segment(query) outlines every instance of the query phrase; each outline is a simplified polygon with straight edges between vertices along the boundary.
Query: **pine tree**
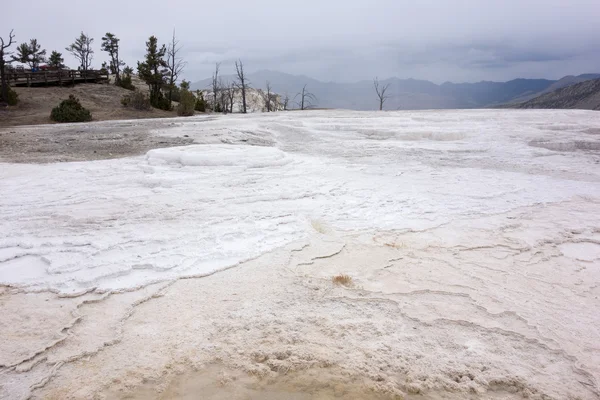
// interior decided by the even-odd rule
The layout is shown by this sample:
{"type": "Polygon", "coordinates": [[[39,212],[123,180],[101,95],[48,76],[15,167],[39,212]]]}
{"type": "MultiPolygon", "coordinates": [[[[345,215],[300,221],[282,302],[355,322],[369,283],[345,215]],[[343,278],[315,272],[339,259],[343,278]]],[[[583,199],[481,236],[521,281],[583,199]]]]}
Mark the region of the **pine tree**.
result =
{"type": "Polygon", "coordinates": [[[37,68],[41,62],[45,62],[46,49],[41,50],[41,45],[38,44],[37,39],[31,39],[29,44],[23,43],[17,47],[17,55],[12,57],[13,61],[17,61],[23,63],[25,63],[29,65],[31,69],[37,68]]]}
{"type": "Polygon", "coordinates": [[[62,57],[62,53],[60,53],[56,51],[52,51],[52,52],[48,60],[49,67],[50,66],[56,68],[60,68],[64,67],[64,58],[62,57]]]}
{"type": "Polygon", "coordinates": [[[91,62],[93,58],[93,54],[94,52],[91,47],[94,39],[90,37],[83,32],[82,31],[80,35],[73,43],[65,49],[73,54],[80,62],[81,70],[86,71],[91,68],[91,62]]]}
{"type": "Polygon", "coordinates": [[[164,58],[166,52],[166,48],[163,44],[159,49],[156,36],[151,36],[146,43],[147,51],[144,62],[138,62],[138,73],[140,78],[148,84],[150,91],[150,97],[151,103],[154,107],[169,110],[171,106],[167,98],[166,100],[161,91],[162,87],[164,86],[167,73],[167,64],[164,58]]]}
{"type": "Polygon", "coordinates": [[[206,110],[206,102],[204,99],[203,92],[197,89],[196,94],[196,99],[195,110],[201,112],[205,112],[206,110]]]}
{"type": "Polygon", "coordinates": [[[109,67],[111,74],[115,74],[115,84],[120,85],[121,78],[120,73],[120,68],[126,64],[119,58],[119,40],[114,34],[107,32],[103,38],[102,36],[101,50],[109,53],[110,58],[109,67]]]}

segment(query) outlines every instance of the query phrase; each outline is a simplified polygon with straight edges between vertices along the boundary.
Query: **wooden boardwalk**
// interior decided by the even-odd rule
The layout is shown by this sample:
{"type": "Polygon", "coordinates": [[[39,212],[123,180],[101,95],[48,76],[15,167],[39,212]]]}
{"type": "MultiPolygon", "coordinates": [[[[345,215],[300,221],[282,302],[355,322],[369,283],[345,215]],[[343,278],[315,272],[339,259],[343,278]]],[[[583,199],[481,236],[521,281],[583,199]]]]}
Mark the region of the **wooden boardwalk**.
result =
{"type": "Polygon", "coordinates": [[[96,70],[81,71],[77,70],[59,70],[55,71],[19,72],[15,71],[7,72],[7,78],[10,86],[37,86],[60,85],[73,85],[79,83],[107,83],[109,79],[108,73],[96,70]]]}

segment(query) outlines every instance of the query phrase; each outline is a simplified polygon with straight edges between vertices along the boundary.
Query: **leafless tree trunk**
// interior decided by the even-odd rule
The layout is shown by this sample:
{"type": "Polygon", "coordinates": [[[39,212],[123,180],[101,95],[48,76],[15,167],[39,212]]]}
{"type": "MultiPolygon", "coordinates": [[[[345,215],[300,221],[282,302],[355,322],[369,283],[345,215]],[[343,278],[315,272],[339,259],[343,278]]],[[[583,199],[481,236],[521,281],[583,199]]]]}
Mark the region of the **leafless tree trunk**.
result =
{"type": "Polygon", "coordinates": [[[212,108],[213,112],[216,110],[218,102],[218,94],[221,88],[220,89],[219,71],[220,67],[220,63],[216,63],[215,70],[215,72],[212,77],[212,81],[213,101],[212,108]]]}
{"type": "Polygon", "coordinates": [[[313,102],[317,102],[316,96],[306,90],[306,85],[304,85],[302,91],[298,93],[295,97],[295,98],[299,96],[300,96],[300,101],[297,103],[301,110],[305,110],[306,109],[314,106],[313,102]]]}
{"type": "Polygon", "coordinates": [[[283,109],[285,111],[289,110],[288,109],[289,99],[290,101],[288,93],[286,92],[282,101],[283,109]]]}
{"type": "Polygon", "coordinates": [[[8,102],[8,84],[6,76],[6,65],[4,57],[10,53],[4,51],[8,48],[13,44],[14,35],[12,28],[9,34],[9,39],[7,44],[1,36],[0,39],[0,79],[1,83],[0,90],[0,101],[8,102]]]}
{"type": "Polygon", "coordinates": [[[181,47],[177,39],[176,41],[175,30],[173,30],[172,40],[169,44],[167,50],[167,61],[168,78],[169,90],[168,95],[169,105],[172,101],[172,93],[179,76],[183,70],[186,64],[181,57],[178,57],[181,47]]]}
{"type": "Polygon", "coordinates": [[[229,112],[232,113],[233,113],[233,108],[236,90],[236,87],[234,82],[232,82],[229,86],[227,90],[227,95],[229,102],[229,112]]]}
{"type": "Polygon", "coordinates": [[[374,85],[377,95],[379,99],[379,110],[381,111],[383,110],[383,106],[385,102],[389,97],[386,93],[390,85],[390,83],[380,86],[380,84],[377,77],[374,80],[374,85]]]}
{"type": "Polygon", "coordinates": [[[247,112],[246,97],[246,90],[249,84],[250,83],[245,75],[244,71],[244,67],[242,61],[238,59],[235,64],[237,75],[238,82],[237,83],[238,88],[241,90],[242,98],[242,112],[245,113],[247,112]]]}
{"type": "Polygon", "coordinates": [[[222,81],[219,81],[220,93],[219,97],[221,110],[225,115],[228,111],[228,103],[229,99],[228,92],[228,88],[224,85],[222,81]]]}
{"type": "Polygon", "coordinates": [[[266,89],[267,91],[265,99],[266,106],[267,108],[267,112],[271,112],[271,86],[269,81],[267,81],[266,84],[266,89]]]}

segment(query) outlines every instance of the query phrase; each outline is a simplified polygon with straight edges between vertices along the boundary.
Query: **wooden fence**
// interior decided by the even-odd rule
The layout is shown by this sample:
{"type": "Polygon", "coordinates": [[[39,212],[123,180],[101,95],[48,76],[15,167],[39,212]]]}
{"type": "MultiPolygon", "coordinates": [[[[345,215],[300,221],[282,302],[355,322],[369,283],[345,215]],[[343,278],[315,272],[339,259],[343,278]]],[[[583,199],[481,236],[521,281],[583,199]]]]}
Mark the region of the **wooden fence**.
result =
{"type": "Polygon", "coordinates": [[[73,85],[79,83],[97,83],[108,82],[109,77],[107,72],[96,70],[81,71],[75,70],[35,71],[37,72],[25,71],[14,71],[6,71],[6,76],[10,86],[36,86],[59,85],[73,85]]]}

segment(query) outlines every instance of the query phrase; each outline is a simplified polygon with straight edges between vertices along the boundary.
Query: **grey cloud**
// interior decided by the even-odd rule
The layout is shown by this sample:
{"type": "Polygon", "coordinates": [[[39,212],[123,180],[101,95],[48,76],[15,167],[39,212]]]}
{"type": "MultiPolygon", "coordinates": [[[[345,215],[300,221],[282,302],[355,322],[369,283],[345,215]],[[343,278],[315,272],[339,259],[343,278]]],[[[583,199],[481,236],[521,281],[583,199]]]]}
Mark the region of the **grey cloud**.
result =
{"type": "MultiPolygon", "coordinates": [[[[222,61],[224,73],[233,72],[233,61],[242,57],[249,71],[268,69],[309,76],[323,80],[347,81],[389,76],[446,81],[504,80],[520,77],[558,78],[563,75],[597,71],[600,65],[600,26],[597,22],[600,6],[589,0],[527,0],[452,1],[436,0],[407,1],[399,0],[305,0],[301,2],[287,2],[279,0],[230,0],[225,4],[192,0],[176,0],[167,4],[158,0],[130,0],[119,5],[119,12],[100,3],[85,2],[86,14],[69,7],[62,8],[43,0],[32,0],[28,2],[9,2],[5,9],[20,42],[36,36],[47,50],[63,50],[82,29],[96,38],[96,66],[108,58],[98,50],[100,38],[108,30],[120,37],[125,60],[130,66],[143,57],[145,40],[154,33],[164,44],[175,27],[189,64],[184,74],[187,79],[197,80],[210,76],[215,62],[222,61]]],[[[67,62],[75,62],[67,55],[67,62]]]]}

